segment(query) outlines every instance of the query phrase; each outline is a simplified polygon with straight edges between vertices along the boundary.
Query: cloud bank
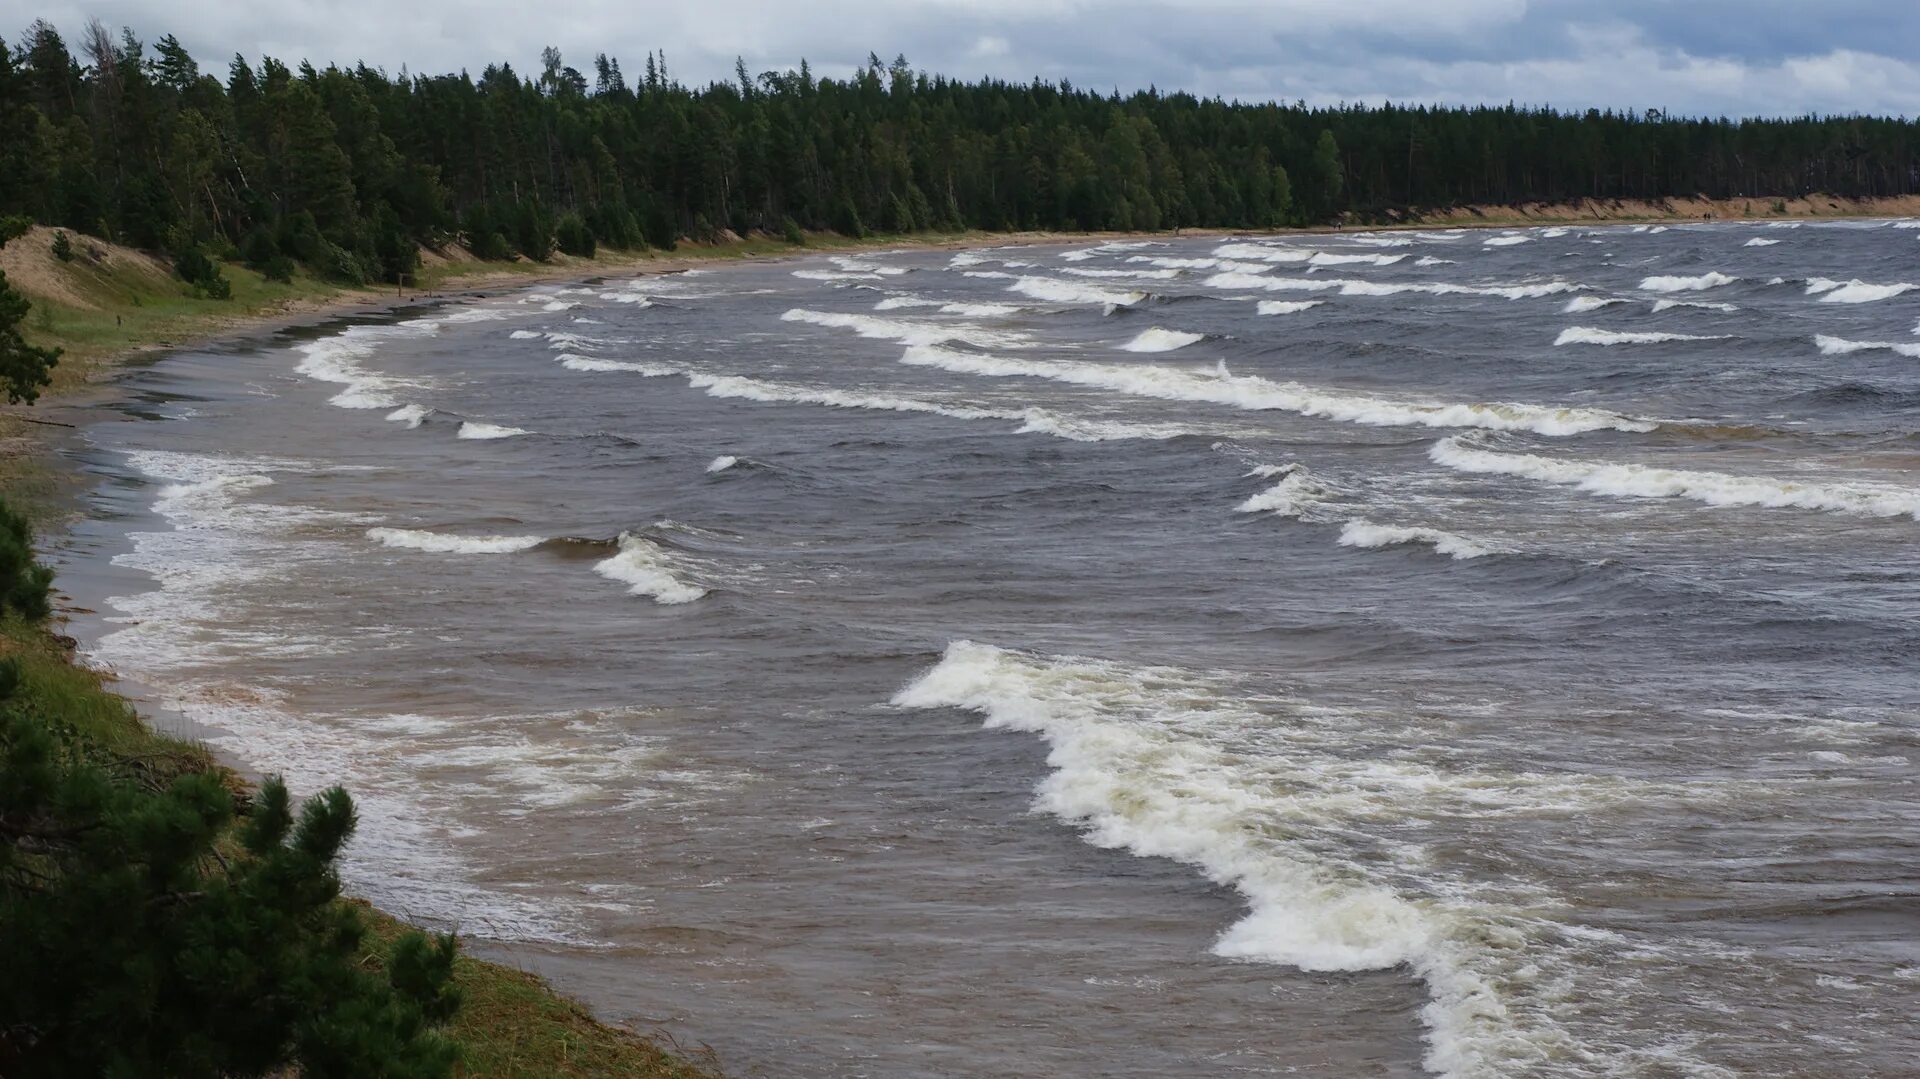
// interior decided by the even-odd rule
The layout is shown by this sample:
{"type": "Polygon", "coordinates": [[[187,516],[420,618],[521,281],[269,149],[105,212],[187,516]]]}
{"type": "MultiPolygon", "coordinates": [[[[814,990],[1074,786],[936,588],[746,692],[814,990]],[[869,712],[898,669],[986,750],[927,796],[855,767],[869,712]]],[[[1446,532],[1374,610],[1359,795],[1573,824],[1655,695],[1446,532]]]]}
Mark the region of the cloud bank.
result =
{"type": "Polygon", "coordinates": [[[844,75],[875,51],[886,60],[903,53],[916,68],[962,77],[1067,79],[1080,87],[1126,92],[1151,86],[1252,101],[1553,105],[1560,108],[1658,108],[1689,115],[1795,115],[1808,112],[1920,116],[1920,4],[1842,0],[1816,5],[1785,0],[1573,2],[1569,0],[1035,0],[654,0],[570,0],[566,3],[310,0],[246,6],[210,0],[106,0],[96,4],[48,3],[38,11],[73,39],[90,15],[150,40],[171,31],[210,69],[221,73],[232,54],[343,62],[437,74],[504,60],[529,73],[549,43],[584,72],[598,51],[619,57],[631,79],[649,50],[664,50],[674,76],[690,84],[731,77],[736,55],[754,72],[795,67],[804,56],[818,73],[844,75]]]}

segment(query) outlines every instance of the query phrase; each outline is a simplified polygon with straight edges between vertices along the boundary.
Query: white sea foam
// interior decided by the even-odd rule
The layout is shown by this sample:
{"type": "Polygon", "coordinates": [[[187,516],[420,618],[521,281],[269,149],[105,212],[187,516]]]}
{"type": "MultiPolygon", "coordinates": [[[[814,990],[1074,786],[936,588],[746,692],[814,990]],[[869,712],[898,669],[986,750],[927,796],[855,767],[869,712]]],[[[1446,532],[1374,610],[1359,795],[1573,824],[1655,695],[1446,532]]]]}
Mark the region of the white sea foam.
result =
{"type": "Polygon", "coordinates": [[[1014,433],[1038,433],[1075,441],[1090,442],[1133,439],[1164,440],[1198,432],[1193,428],[1177,425],[1152,425],[1073,417],[1036,407],[993,409],[878,393],[798,386],[742,376],[709,374],[659,365],[570,356],[560,361],[565,368],[586,372],[624,372],[650,377],[684,377],[690,386],[716,398],[742,399],[766,403],[806,404],[837,408],[929,414],[964,420],[997,420],[1020,424],[1014,433]]]}
{"type": "Polygon", "coordinates": [[[986,303],[971,303],[957,302],[940,305],[939,313],[972,318],[1004,318],[1017,315],[1025,309],[1017,305],[986,303]]]}
{"type": "Polygon", "coordinates": [[[1391,837],[1394,825],[1426,820],[1457,828],[1494,812],[1503,819],[1564,815],[1649,795],[1628,781],[1600,775],[1452,771],[1366,748],[1362,741],[1379,722],[1271,697],[1243,697],[1215,678],[1171,667],[1126,667],[1089,658],[1021,653],[955,640],[936,664],[891,697],[903,709],[957,708],[979,713],[987,728],[1035,733],[1047,742],[1049,774],[1035,789],[1035,807],[1079,827],[1094,846],[1178,861],[1239,892],[1249,910],[1212,945],[1222,957],[1289,965],[1313,972],[1407,968],[1426,984],[1427,1070],[1450,1079],[1531,1073],[1543,1059],[1579,1060],[1595,1066],[1579,1074],[1631,1074],[1626,1046],[1586,1042],[1561,1020],[1583,988],[1551,896],[1463,889],[1391,837]]]}
{"type": "Polygon", "coordinates": [[[1739,279],[1714,270],[1704,274],[1691,276],[1677,275],[1660,275],[1644,277],[1638,287],[1644,291],[1667,293],[1690,291],[1702,291],[1734,283],[1739,279]]]}
{"type": "Polygon", "coordinates": [[[470,420],[462,422],[455,437],[466,440],[496,440],[528,434],[527,430],[515,427],[470,420]]]}
{"type": "Polygon", "coordinates": [[[1204,334],[1169,330],[1157,327],[1145,330],[1121,346],[1121,350],[1138,353],[1155,353],[1172,351],[1203,340],[1204,334]]]}
{"type": "Polygon", "coordinates": [[[1895,342],[1851,340],[1827,335],[1817,335],[1814,340],[1822,355],[1843,355],[1861,351],[1881,350],[1890,351],[1906,357],[1920,358],[1920,342],[1895,342]]]}
{"type": "Polygon", "coordinates": [[[1260,315],[1278,315],[1296,313],[1319,306],[1325,302],[1320,300],[1290,301],[1261,300],[1256,305],[1256,312],[1260,315]]]}
{"type": "Polygon", "coordinates": [[[594,571],[604,577],[626,584],[629,595],[645,595],[664,605],[674,605],[695,602],[708,594],[707,589],[686,583],[677,576],[680,568],[664,548],[642,536],[624,531],[618,538],[618,553],[594,564],[594,571]]]}
{"type": "Polygon", "coordinates": [[[1325,252],[1315,252],[1308,261],[1309,265],[1316,266],[1359,265],[1386,266],[1393,265],[1407,258],[1406,254],[1395,254],[1389,255],[1368,253],[1340,254],[1325,252]]]}
{"type": "Polygon", "coordinates": [[[875,310],[882,311],[912,308],[917,307],[939,306],[942,301],[916,296],[892,296],[879,301],[875,306],[875,310]]]}
{"type": "Polygon", "coordinates": [[[957,352],[930,346],[909,346],[901,362],[991,377],[1032,377],[1108,389],[1135,396],[1220,404],[1247,410],[1280,410],[1358,424],[1393,426],[1473,427],[1564,435],[1603,429],[1650,431],[1656,423],[1601,410],[1502,403],[1447,403],[1404,401],[1321,390],[1294,383],[1280,383],[1257,377],[1152,365],[1114,365],[1074,361],[1039,361],[957,352]]]}
{"type": "Polygon", "coordinates": [[[1651,312],[1658,313],[1677,308],[1687,308],[1728,312],[1736,312],[1741,309],[1736,305],[1728,303],[1667,299],[1654,301],[1651,312]]]}
{"type": "Polygon", "coordinates": [[[422,388],[424,383],[372,371],[362,364],[378,349],[382,341],[397,336],[421,336],[431,332],[418,327],[406,328],[395,326],[355,326],[335,335],[295,346],[293,350],[302,357],[295,366],[296,372],[312,379],[344,386],[328,403],[347,409],[394,409],[403,404],[396,395],[400,390],[422,388]]]}
{"type": "Polygon", "coordinates": [[[1463,536],[1431,528],[1381,525],[1364,519],[1353,519],[1345,523],[1337,542],[1344,547],[1379,548],[1393,545],[1413,543],[1427,544],[1438,552],[1459,560],[1471,559],[1494,553],[1491,549],[1463,536]]]}
{"type": "Polygon", "coordinates": [[[672,375],[680,373],[680,369],[661,365],[612,360],[563,353],[557,360],[566,369],[585,372],[622,372],[635,373],[653,377],[672,375]]]}
{"type": "Polygon", "coordinates": [[[1591,493],[1626,498],[1684,498],[1716,506],[1793,508],[1876,517],[1910,516],[1920,521],[1920,489],[1866,481],[1814,481],[1659,468],[1640,464],[1558,459],[1523,453],[1491,451],[1466,444],[1459,435],[1437,441],[1429,452],[1433,462],[1463,472],[1508,475],[1574,487],[1591,493]]]}
{"type": "Polygon", "coordinates": [[[1852,304],[1875,302],[1891,298],[1920,287],[1912,283],[1873,284],[1856,279],[1844,282],[1821,278],[1810,278],[1806,290],[1807,295],[1821,295],[1821,302],[1852,304]]]}
{"type": "Polygon", "coordinates": [[[732,468],[738,464],[739,457],[731,455],[722,455],[713,459],[705,469],[707,473],[719,473],[732,468]]]}
{"type": "Polygon", "coordinates": [[[1337,290],[1342,296],[1389,296],[1407,294],[1491,296],[1514,300],[1534,298],[1582,290],[1587,286],[1561,281],[1508,285],[1463,285],[1444,282],[1384,282],[1326,277],[1283,277],[1254,275],[1235,272],[1223,272],[1208,277],[1203,283],[1204,287],[1234,290],[1297,291],[1320,292],[1337,290]]]}
{"type": "Polygon", "coordinates": [[[991,330],[959,323],[912,320],[854,313],[818,311],[795,307],[783,313],[782,321],[806,323],[831,328],[850,329],[863,338],[897,341],[908,344],[934,344],[946,341],[958,341],[978,347],[1021,347],[1029,343],[1026,336],[1007,331],[991,330]]]}
{"type": "Polygon", "coordinates": [[[1540,234],[1543,238],[1558,238],[1566,236],[1570,230],[1563,227],[1551,227],[1543,230],[1540,234]]]}
{"type": "Polygon", "coordinates": [[[1756,237],[1746,241],[1742,246],[1749,247],[1764,247],[1777,245],[1781,241],[1760,237],[1756,237]]]}
{"type": "Polygon", "coordinates": [[[1149,270],[1134,270],[1064,267],[1061,272],[1072,275],[1092,278],[1111,279],[1167,280],[1180,276],[1181,270],[1171,268],[1164,268],[1149,270]]]}
{"type": "Polygon", "coordinates": [[[1627,302],[1623,299],[1616,297],[1586,296],[1576,296],[1569,300],[1563,309],[1567,313],[1587,313],[1607,306],[1627,302]]]}
{"type": "Polygon", "coordinates": [[[509,335],[510,338],[516,340],[525,340],[542,338],[543,334],[539,331],[523,329],[515,329],[509,335]]]}
{"type": "Polygon", "coordinates": [[[1118,306],[1128,306],[1145,299],[1146,293],[1138,291],[1119,292],[1052,278],[1038,277],[1019,277],[1007,290],[1041,300],[1056,303],[1110,304],[1118,306]]]}
{"type": "Polygon", "coordinates": [[[1627,331],[1612,331],[1598,328],[1577,326],[1567,328],[1560,333],[1554,342],[1556,346],[1575,344],[1604,345],[1645,344],[1676,342],[1695,342],[1728,339],[1727,335],[1697,335],[1652,331],[1631,332],[1627,331]]]}
{"type": "Polygon", "coordinates": [[[1269,513],[1285,517],[1304,518],[1313,516],[1334,494],[1331,489],[1296,465],[1283,466],[1264,466],[1248,475],[1256,475],[1275,467],[1281,469],[1279,481],[1268,488],[1250,496],[1236,506],[1236,513],[1269,513]]]}
{"type": "Polygon", "coordinates": [[[1520,235],[1505,235],[1488,238],[1482,242],[1485,247],[1502,247],[1523,244],[1531,241],[1531,237],[1520,235]]]}
{"type": "Polygon", "coordinates": [[[388,547],[439,553],[472,554],[501,554],[526,550],[544,541],[544,536],[467,536],[436,533],[430,531],[385,527],[367,529],[367,537],[388,547]]]}
{"type": "Polygon", "coordinates": [[[837,271],[814,269],[800,269],[791,271],[791,276],[802,279],[830,282],[851,281],[878,281],[883,279],[881,275],[874,273],[837,271]]]}
{"type": "Polygon", "coordinates": [[[387,421],[403,423],[410,429],[418,428],[434,410],[430,408],[416,404],[406,404],[384,416],[387,421]]]}
{"type": "Polygon", "coordinates": [[[1442,265],[1453,265],[1457,264],[1455,260],[1446,259],[1430,256],[1423,256],[1416,260],[1415,265],[1421,267],[1428,267],[1442,265]]]}
{"type": "Polygon", "coordinates": [[[1215,248],[1213,254],[1218,258],[1274,263],[1305,263],[1317,253],[1310,249],[1279,247],[1248,243],[1228,243],[1215,248]]]}
{"type": "Polygon", "coordinates": [[[886,265],[870,261],[835,256],[828,259],[843,272],[861,274],[875,274],[885,276],[896,276],[905,274],[910,271],[904,268],[886,265]]]}

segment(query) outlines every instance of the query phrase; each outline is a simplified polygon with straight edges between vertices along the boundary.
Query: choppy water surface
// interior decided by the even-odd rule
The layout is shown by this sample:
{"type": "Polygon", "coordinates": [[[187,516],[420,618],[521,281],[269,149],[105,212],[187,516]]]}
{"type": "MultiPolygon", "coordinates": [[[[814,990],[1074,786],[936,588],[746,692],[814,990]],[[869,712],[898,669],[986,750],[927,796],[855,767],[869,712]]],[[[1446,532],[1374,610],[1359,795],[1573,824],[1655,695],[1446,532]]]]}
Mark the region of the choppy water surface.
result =
{"type": "Polygon", "coordinates": [[[91,461],[108,476],[71,580],[108,598],[89,649],[255,769],[350,785],[364,807],[350,884],[383,905],[490,940],[604,1010],[715,1048],[737,1073],[791,1076],[1120,1075],[1797,1076],[1913,1074],[1920,981],[1915,768],[1920,685],[1920,233],[1913,222],[1373,234],[819,257],[461,302],[246,348],[176,355],[135,376],[130,421],[96,427],[91,461]]]}

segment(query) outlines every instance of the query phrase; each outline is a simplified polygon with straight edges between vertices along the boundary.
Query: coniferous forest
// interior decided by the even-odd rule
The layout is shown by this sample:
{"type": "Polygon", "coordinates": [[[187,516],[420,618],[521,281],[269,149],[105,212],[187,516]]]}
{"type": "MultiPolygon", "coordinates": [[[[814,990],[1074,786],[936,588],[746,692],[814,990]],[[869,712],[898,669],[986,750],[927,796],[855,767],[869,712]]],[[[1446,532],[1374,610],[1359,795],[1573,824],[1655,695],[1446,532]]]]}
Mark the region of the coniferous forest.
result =
{"type": "Polygon", "coordinates": [[[460,74],[422,75],[239,56],[204,67],[169,34],[150,44],[92,22],[74,43],[38,21],[12,47],[0,45],[0,212],[174,254],[190,277],[198,257],[237,257],[274,275],[299,262],[337,280],[391,279],[411,270],[418,246],[460,241],[483,259],[649,246],[757,230],[797,239],[802,230],[867,231],[1252,227],[1386,219],[1406,209],[1592,198],[1882,196],[1920,192],[1920,124],[1858,116],[1731,120],[1511,107],[1426,108],[1241,104],[1153,90],[1120,97],[1055,83],[962,82],[877,59],[844,81],[797,71],[753,73],[739,63],[735,79],[694,88],[677,81],[660,54],[632,73],[604,54],[579,69],[551,48],[531,76],[502,63],[460,74]]]}

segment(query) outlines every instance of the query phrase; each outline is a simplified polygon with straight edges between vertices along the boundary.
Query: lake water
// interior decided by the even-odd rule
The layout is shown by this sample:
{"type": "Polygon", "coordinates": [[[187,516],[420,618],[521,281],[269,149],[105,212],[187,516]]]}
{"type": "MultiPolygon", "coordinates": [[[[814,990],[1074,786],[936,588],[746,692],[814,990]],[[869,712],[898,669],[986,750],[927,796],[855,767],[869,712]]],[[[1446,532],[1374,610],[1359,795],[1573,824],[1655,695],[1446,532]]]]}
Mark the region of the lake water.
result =
{"type": "Polygon", "coordinates": [[[87,653],[246,768],[352,789],[363,820],[345,870],[352,891],[547,974],[608,1016],[710,1046],[738,1076],[1884,1076],[1916,1073],[1920,1003],[1920,228],[1881,222],[1379,233],[819,256],[466,300],[166,358],[128,376],[123,421],[93,425],[84,457],[102,480],[62,569],[87,653]]]}

